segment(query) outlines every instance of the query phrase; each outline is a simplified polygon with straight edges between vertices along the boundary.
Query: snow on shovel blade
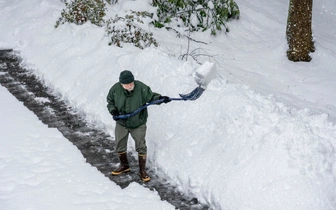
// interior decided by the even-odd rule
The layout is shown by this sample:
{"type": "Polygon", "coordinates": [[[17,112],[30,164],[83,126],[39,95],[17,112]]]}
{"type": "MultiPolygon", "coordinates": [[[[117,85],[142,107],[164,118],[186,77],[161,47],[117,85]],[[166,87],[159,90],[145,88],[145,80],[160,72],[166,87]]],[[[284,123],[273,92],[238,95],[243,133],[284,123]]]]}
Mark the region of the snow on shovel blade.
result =
{"type": "Polygon", "coordinates": [[[211,81],[213,79],[216,77],[216,71],[214,63],[211,63],[207,61],[205,62],[195,70],[194,74],[194,78],[196,82],[199,86],[196,88],[191,92],[187,94],[179,94],[182,99],[185,100],[195,100],[199,98],[205,90],[207,86],[211,81]]]}
{"type": "Polygon", "coordinates": [[[195,100],[199,98],[201,96],[205,89],[200,86],[196,88],[191,92],[187,94],[179,94],[182,99],[185,100],[195,100]]]}
{"type": "Polygon", "coordinates": [[[204,89],[206,89],[207,85],[211,82],[211,80],[215,78],[217,73],[215,67],[214,63],[211,63],[207,61],[204,62],[204,63],[195,70],[194,76],[196,83],[204,89]]]}

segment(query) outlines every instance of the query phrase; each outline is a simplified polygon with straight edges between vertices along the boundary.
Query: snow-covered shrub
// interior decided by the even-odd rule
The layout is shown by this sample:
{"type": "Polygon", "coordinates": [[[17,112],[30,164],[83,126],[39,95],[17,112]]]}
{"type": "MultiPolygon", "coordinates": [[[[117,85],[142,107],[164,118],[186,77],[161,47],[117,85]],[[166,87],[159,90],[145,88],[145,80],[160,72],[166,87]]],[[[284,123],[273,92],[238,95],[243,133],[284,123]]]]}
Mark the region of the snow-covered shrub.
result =
{"type": "Polygon", "coordinates": [[[154,37],[152,33],[140,27],[142,26],[145,27],[144,23],[143,18],[152,17],[152,14],[147,12],[136,12],[132,11],[131,14],[127,15],[124,17],[120,17],[117,15],[113,18],[109,19],[107,22],[106,29],[107,35],[111,37],[111,41],[109,45],[113,44],[119,47],[122,47],[123,43],[133,43],[137,48],[143,49],[152,45],[158,46],[158,44],[154,37]]]}
{"type": "MultiPolygon", "coordinates": [[[[230,19],[238,19],[240,15],[239,9],[237,3],[233,0],[167,0],[153,0],[153,5],[158,7],[157,12],[157,18],[153,22],[155,26],[160,28],[165,26],[175,20],[177,24],[182,21],[184,26],[191,32],[200,30],[204,31],[210,29],[212,35],[216,35],[216,31],[221,31],[224,27],[227,33],[229,31],[225,23],[227,21],[230,19]]],[[[179,27],[182,25],[176,25],[179,27]]]]}
{"type": "Polygon", "coordinates": [[[117,0],[105,0],[107,3],[113,5],[111,4],[115,4],[119,1],[117,0]]]}
{"type": "Polygon", "coordinates": [[[106,9],[106,5],[104,1],[105,0],[74,0],[71,2],[65,2],[66,8],[62,11],[61,16],[56,22],[55,28],[56,27],[57,28],[60,24],[64,24],[65,22],[74,23],[78,25],[84,24],[85,22],[89,21],[93,24],[94,24],[98,26],[103,26],[104,22],[104,21],[103,17],[107,14],[105,13],[106,9]]]}

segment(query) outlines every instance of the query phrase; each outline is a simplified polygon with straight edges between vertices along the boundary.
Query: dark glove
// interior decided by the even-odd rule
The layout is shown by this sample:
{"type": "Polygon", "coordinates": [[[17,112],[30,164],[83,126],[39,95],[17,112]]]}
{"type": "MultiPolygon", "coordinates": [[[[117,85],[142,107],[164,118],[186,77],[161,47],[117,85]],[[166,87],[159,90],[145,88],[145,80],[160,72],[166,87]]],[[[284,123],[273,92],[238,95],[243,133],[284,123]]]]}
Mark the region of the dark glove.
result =
{"type": "Polygon", "coordinates": [[[118,115],[119,117],[119,112],[117,110],[113,110],[111,113],[111,114],[113,118],[113,120],[115,120],[116,121],[120,119],[121,118],[117,118],[118,115]]]}
{"type": "Polygon", "coordinates": [[[171,101],[170,97],[166,96],[160,96],[159,99],[163,99],[163,103],[167,103],[171,102],[171,101]]]}

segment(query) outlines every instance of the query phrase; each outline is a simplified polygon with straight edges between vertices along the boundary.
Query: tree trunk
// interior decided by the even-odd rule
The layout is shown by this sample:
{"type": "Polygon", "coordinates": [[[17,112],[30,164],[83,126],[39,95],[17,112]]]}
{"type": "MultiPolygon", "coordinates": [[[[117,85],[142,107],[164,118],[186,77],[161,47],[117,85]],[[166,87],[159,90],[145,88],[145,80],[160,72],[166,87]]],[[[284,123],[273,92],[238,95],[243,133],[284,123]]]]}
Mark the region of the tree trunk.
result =
{"type": "Polygon", "coordinates": [[[309,53],[315,51],[314,43],[312,35],[312,10],[313,0],[290,0],[288,15],[287,24],[286,35],[289,48],[287,51],[287,56],[289,60],[294,61],[304,61],[309,62],[311,59],[309,53]]]}

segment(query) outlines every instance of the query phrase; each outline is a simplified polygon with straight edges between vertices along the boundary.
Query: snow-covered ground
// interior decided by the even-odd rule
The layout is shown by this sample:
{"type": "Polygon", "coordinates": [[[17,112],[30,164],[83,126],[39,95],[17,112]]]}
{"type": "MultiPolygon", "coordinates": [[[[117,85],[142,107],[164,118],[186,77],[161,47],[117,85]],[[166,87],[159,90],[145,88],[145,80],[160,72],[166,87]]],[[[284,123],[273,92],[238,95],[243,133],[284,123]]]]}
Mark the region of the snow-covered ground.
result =
{"type": "Polygon", "coordinates": [[[86,209],[149,209],[153,210],[162,209],[175,209],[168,202],[160,200],[158,194],[149,190],[136,183],[133,183],[123,190],[113,182],[103,175],[95,168],[90,166],[85,160],[79,150],[56,129],[43,124],[38,118],[13,96],[4,87],[0,86],[0,94],[2,99],[0,102],[0,116],[2,120],[1,129],[0,166],[1,175],[0,184],[0,210],[47,209],[81,210],[86,209]]]}
{"type": "MultiPolygon", "coordinates": [[[[314,2],[313,27],[316,51],[312,56],[313,60],[308,63],[291,63],[286,58],[287,46],[285,36],[288,2],[283,0],[276,1],[260,0],[256,3],[246,0],[237,0],[241,13],[241,19],[229,23],[230,33],[211,37],[204,33],[194,34],[193,39],[205,41],[208,45],[192,43],[191,48],[202,48],[210,55],[215,55],[217,75],[197,101],[175,101],[168,104],[150,107],[147,135],[149,166],[161,171],[178,183],[182,191],[189,189],[202,201],[208,203],[213,209],[264,210],[336,210],[336,125],[335,71],[336,33],[336,3],[331,0],[314,2]]],[[[122,48],[107,45],[108,41],[103,29],[90,24],[79,26],[67,24],[55,29],[54,25],[65,5],[58,0],[0,1],[0,48],[14,48],[24,59],[24,65],[31,69],[73,106],[86,113],[87,120],[114,135],[114,123],[106,110],[106,96],[109,89],[118,79],[120,71],[128,69],[134,73],[136,78],[151,86],[153,91],[173,97],[189,92],[196,87],[193,74],[198,65],[192,60],[182,61],[177,58],[187,52],[187,40],[176,38],[174,33],[150,28],[160,43],[159,47],[142,50],[126,45],[122,48]]],[[[0,175],[0,209],[174,209],[171,205],[161,201],[155,192],[149,191],[134,183],[122,190],[85,162],[79,151],[74,147],[55,130],[45,127],[1,86],[1,119],[11,119],[1,122],[0,175]],[[71,176],[78,177],[74,181],[71,176]]],[[[118,4],[109,8],[109,15],[129,9],[149,9],[148,1],[139,0],[133,1],[120,0],[118,4]]],[[[131,139],[129,149],[134,152],[134,146],[131,139]]]]}

